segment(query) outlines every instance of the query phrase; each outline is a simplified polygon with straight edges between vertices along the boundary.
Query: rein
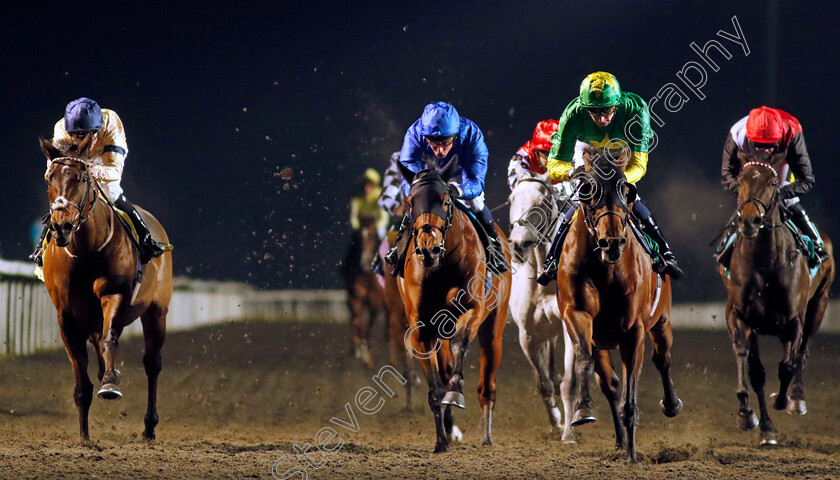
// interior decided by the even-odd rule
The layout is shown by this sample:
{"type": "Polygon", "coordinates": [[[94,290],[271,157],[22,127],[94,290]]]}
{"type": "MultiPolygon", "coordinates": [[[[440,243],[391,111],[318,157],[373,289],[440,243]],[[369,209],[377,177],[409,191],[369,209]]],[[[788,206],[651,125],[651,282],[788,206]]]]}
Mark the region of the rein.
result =
{"type": "MultiPolygon", "coordinates": [[[[71,157],[58,157],[51,160],[51,163],[56,162],[62,165],[71,166],[76,163],[81,163],[84,167],[84,173],[83,180],[87,185],[86,191],[81,203],[77,204],[68,200],[61,195],[57,200],[50,205],[50,213],[59,210],[68,210],[68,206],[74,207],[78,212],[72,221],[74,224],[73,233],[78,232],[82,226],[88,221],[93,210],[96,206],[97,200],[101,195],[110,206],[111,204],[98,181],[90,175],[89,166],[87,162],[71,157]],[[91,196],[91,191],[93,194],[87,215],[84,215],[84,211],[91,196]],[[65,163],[60,160],[69,160],[74,163],[65,163]]],[[[115,214],[112,210],[109,219],[109,232],[105,241],[95,251],[100,252],[106,247],[113,237],[114,231],[114,218],[115,214]]],[[[63,247],[68,256],[75,258],[78,256],[70,252],[67,247],[63,247]]]]}

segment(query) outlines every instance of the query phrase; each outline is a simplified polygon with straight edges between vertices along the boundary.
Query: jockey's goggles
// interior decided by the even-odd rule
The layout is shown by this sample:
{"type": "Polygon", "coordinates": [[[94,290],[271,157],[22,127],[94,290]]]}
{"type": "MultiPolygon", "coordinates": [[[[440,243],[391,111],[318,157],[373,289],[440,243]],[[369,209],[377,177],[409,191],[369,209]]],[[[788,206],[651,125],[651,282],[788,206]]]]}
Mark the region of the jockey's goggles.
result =
{"type": "Polygon", "coordinates": [[[96,133],[92,130],[89,131],[80,131],[68,132],[69,136],[75,139],[80,140],[84,139],[88,134],[96,133]]]}
{"type": "Polygon", "coordinates": [[[607,107],[595,107],[587,108],[588,112],[593,115],[607,115],[611,113],[617,107],[613,106],[607,107]]]}
{"type": "Polygon", "coordinates": [[[759,150],[768,151],[773,151],[778,149],[780,145],[778,141],[773,143],[754,143],[754,147],[759,150]]]}
{"type": "Polygon", "coordinates": [[[426,136],[426,140],[429,145],[433,147],[443,147],[451,145],[454,143],[455,137],[453,136],[442,137],[434,136],[426,136]]]}

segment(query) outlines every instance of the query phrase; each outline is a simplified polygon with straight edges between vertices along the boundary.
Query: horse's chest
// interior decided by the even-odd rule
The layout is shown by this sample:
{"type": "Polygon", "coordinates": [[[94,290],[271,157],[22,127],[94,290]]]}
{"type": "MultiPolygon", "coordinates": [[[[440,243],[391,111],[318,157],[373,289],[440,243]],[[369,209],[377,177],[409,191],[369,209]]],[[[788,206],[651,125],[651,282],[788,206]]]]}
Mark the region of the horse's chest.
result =
{"type": "Polygon", "coordinates": [[[740,295],[740,315],[747,324],[756,329],[769,328],[782,325],[795,316],[794,307],[791,302],[794,294],[789,289],[775,278],[762,276],[754,276],[745,283],[740,295]]]}

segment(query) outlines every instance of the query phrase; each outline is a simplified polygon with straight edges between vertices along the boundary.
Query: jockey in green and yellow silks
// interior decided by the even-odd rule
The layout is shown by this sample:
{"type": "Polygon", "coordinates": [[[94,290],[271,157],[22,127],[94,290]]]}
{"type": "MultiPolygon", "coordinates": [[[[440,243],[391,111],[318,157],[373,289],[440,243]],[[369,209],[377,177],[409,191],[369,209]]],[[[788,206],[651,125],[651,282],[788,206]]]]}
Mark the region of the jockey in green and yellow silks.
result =
{"type": "MultiPolygon", "coordinates": [[[[581,84],[578,97],[571,101],[560,116],[558,130],[552,135],[552,147],[548,156],[547,167],[553,180],[570,181],[576,142],[582,142],[597,150],[598,154],[617,159],[622,157],[622,152],[630,153],[625,170],[626,182],[637,183],[647,171],[648,155],[654,136],[650,126],[650,118],[646,103],[640,96],[630,92],[622,92],[616,77],[606,72],[596,72],[587,76],[581,84]]],[[[676,280],[684,275],[678,266],[674,255],[650,212],[637,196],[632,205],[632,210],[644,232],[657,243],[661,260],[656,267],[676,280]]],[[[538,281],[545,285],[557,277],[557,260],[574,211],[570,206],[558,230],[538,281]]]]}
{"type": "Polygon", "coordinates": [[[389,215],[379,207],[379,199],[382,191],[380,186],[381,176],[374,168],[367,168],[364,173],[358,180],[357,189],[352,196],[350,202],[350,209],[349,222],[351,229],[350,244],[341,267],[341,273],[349,288],[356,274],[361,270],[362,248],[362,230],[365,225],[375,224],[378,239],[384,238],[389,221],[389,215]]]}

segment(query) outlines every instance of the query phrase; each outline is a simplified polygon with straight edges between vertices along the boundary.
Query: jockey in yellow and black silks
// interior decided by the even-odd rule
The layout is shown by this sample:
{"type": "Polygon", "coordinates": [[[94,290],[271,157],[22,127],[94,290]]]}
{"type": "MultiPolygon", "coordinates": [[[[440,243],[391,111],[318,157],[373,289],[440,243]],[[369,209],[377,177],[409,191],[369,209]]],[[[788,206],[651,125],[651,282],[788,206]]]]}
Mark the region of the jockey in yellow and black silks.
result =
{"type": "MultiPolygon", "coordinates": [[[[115,111],[103,109],[94,101],[88,98],[83,97],[70,102],[66,107],[64,117],[55,123],[53,135],[53,143],[58,145],[79,144],[90,135],[91,141],[86,160],[90,165],[90,171],[112,203],[129,215],[140,240],[140,259],[144,263],[172,249],[171,245],[160,243],[153,239],[144,221],[132,203],[125,198],[120,184],[128,148],[122,123],[115,111]]],[[[29,257],[42,266],[42,254],[41,249],[48,230],[45,225],[41,239],[34,253],[29,257]]]]}

